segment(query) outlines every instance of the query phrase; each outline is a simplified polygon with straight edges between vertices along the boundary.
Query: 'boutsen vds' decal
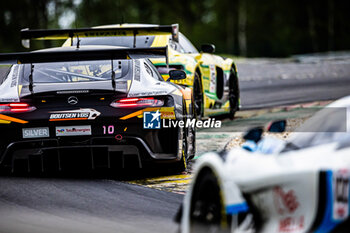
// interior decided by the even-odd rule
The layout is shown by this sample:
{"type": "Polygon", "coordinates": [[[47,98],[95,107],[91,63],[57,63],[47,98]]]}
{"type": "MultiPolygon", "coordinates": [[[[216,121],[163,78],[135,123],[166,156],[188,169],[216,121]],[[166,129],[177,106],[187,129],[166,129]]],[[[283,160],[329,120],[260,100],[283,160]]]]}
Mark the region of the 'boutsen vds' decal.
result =
{"type": "Polygon", "coordinates": [[[93,120],[97,118],[101,113],[99,112],[94,109],[90,109],[86,108],[86,109],[71,110],[65,111],[59,111],[51,112],[50,119],[50,121],[58,121],[77,120],[93,120]]]}

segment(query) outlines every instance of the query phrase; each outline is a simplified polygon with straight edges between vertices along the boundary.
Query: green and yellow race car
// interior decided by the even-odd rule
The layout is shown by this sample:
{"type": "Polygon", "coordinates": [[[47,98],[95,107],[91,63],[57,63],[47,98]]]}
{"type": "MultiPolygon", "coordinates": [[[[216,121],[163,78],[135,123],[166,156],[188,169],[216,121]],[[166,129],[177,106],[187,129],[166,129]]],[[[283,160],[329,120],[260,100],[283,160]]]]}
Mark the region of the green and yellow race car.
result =
{"type": "Polygon", "coordinates": [[[156,58],[150,60],[156,66],[164,79],[168,79],[169,70],[177,69],[184,70],[188,76],[185,80],[175,81],[175,83],[192,88],[196,117],[210,117],[218,115],[227,114],[232,120],[240,105],[239,85],[237,71],[236,67],[232,59],[222,57],[213,54],[215,51],[215,46],[211,44],[203,44],[200,53],[196,48],[179,30],[178,24],[166,25],[134,24],[118,24],[90,28],[68,29],[34,30],[25,29],[21,31],[22,43],[25,47],[29,47],[31,39],[65,39],[63,46],[95,45],[106,45],[136,48],[163,47],[168,46],[168,60],[156,58]]]}

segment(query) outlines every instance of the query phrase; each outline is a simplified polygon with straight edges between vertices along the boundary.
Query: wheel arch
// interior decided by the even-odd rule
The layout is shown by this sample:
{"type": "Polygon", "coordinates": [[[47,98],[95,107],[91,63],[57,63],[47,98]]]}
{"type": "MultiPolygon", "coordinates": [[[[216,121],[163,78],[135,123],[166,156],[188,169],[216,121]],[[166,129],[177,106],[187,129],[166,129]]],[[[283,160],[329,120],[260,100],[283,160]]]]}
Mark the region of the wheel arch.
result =
{"type": "Polygon", "coordinates": [[[220,191],[221,201],[224,208],[226,214],[234,214],[234,211],[238,210],[238,212],[245,211],[247,210],[242,207],[247,205],[245,200],[241,192],[238,187],[228,175],[226,171],[224,162],[218,154],[214,153],[208,153],[198,160],[195,166],[195,172],[189,189],[184,199],[182,212],[181,223],[181,232],[189,232],[190,222],[190,216],[192,200],[194,195],[196,191],[196,185],[204,175],[208,171],[212,172],[217,179],[220,191]]]}
{"type": "MultiPolygon", "coordinates": [[[[199,65],[197,65],[194,71],[194,76],[195,78],[195,74],[198,73],[200,82],[201,84],[202,92],[204,89],[202,77],[202,72],[199,65]]],[[[193,78],[193,84],[191,85],[194,85],[194,80],[193,78]]]]}
{"type": "Polygon", "coordinates": [[[230,66],[232,70],[233,69],[235,72],[238,79],[237,68],[236,64],[232,61],[230,66]]]}

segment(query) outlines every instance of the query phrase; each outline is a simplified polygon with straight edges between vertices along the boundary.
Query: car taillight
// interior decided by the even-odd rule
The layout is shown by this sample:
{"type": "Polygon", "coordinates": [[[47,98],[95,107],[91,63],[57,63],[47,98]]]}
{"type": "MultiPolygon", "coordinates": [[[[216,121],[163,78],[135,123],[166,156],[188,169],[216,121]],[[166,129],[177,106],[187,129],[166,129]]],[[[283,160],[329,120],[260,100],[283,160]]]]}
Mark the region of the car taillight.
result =
{"type": "Polygon", "coordinates": [[[0,104],[0,114],[3,113],[21,113],[30,112],[35,110],[37,109],[33,106],[28,105],[30,104],[24,103],[11,103],[7,104],[0,104]]]}
{"type": "Polygon", "coordinates": [[[156,99],[152,97],[148,97],[146,98],[125,98],[113,101],[111,104],[112,107],[117,108],[140,107],[159,107],[164,105],[164,101],[162,100],[156,99]]]}

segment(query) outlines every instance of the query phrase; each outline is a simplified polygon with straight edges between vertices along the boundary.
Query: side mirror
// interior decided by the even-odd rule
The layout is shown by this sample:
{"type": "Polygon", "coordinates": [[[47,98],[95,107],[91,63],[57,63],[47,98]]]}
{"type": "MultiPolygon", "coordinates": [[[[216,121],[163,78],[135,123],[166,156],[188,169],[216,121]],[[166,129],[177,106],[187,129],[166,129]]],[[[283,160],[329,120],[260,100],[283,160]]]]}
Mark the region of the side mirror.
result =
{"type": "Polygon", "coordinates": [[[274,121],[270,123],[267,127],[267,131],[270,132],[277,133],[281,133],[285,131],[286,130],[286,126],[287,124],[286,120],[277,120],[279,121],[274,121]]]}
{"type": "Polygon", "coordinates": [[[246,132],[246,133],[243,137],[243,139],[253,141],[256,143],[261,139],[263,132],[263,128],[261,127],[257,127],[253,128],[246,132]]]}
{"type": "Polygon", "coordinates": [[[181,80],[186,79],[186,73],[184,71],[180,70],[172,70],[170,71],[169,72],[169,80],[168,78],[169,82],[171,80],[181,80]]]}
{"type": "Polygon", "coordinates": [[[214,53],[215,51],[215,45],[211,44],[205,44],[201,45],[201,51],[205,53],[214,53]]]}

